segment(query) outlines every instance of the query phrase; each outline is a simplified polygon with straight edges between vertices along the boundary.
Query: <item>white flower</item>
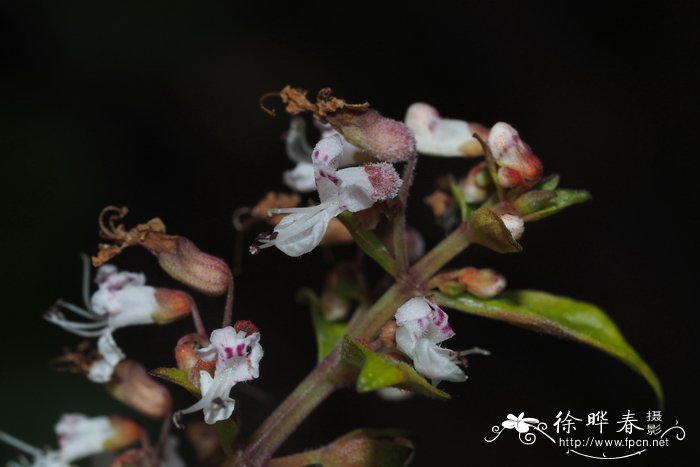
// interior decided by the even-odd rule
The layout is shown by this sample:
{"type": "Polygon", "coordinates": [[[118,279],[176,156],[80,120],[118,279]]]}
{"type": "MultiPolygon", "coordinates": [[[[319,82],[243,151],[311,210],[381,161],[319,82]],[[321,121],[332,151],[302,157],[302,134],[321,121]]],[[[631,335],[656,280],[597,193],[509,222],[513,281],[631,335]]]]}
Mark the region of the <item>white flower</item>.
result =
{"type": "MultiPolygon", "coordinates": [[[[57,308],[44,315],[47,320],[74,334],[84,337],[99,337],[98,350],[102,358],[93,362],[87,377],[95,382],[102,383],[110,380],[115,366],[126,357],[112,337],[112,332],[123,327],[133,325],[151,324],[155,322],[153,314],[162,309],[156,298],[156,288],[145,285],[145,278],[143,274],[128,272],[119,272],[114,265],[105,265],[99,268],[95,281],[98,285],[98,289],[89,300],[85,299],[86,310],[66,302],[59,301],[56,305],[90,320],[92,322],[78,322],[69,320],[57,308]]],[[[84,287],[84,295],[87,296],[87,283],[84,287]]]]}
{"type": "MultiPolygon", "coordinates": [[[[301,193],[309,193],[314,191],[316,187],[314,168],[311,157],[312,149],[306,138],[306,125],[302,117],[293,117],[290,123],[290,127],[285,137],[286,152],[290,160],[296,163],[295,169],[283,172],[283,182],[290,188],[301,193]]],[[[335,135],[340,136],[343,144],[343,150],[338,159],[338,167],[358,164],[354,156],[362,151],[350,143],[329,125],[314,121],[321,135],[321,139],[335,135]]]]}
{"type": "Polygon", "coordinates": [[[414,133],[416,141],[416,148],[418,152],[428,155],[451,157],[478,156],[483,153],[480,143],[472,136],[475,132],[480,133],[484,132],[483,126],[476,124],[470,124],[465,121],[441,118],[436,109],[428,104],[419,102],[411,105],[408,109],[405,119],[405,123],[414,133]]]}
{"type": "Polygon", "coordinates": [[[388,199],[397,195],[401,180],[393,167],[386,163],[371,164],[337,170],[338,160],[343,151],[342,138],[338,135],[332,135],[321,140],[316,146],[312,154],[315,180],[315,185],[320,197],[320,204],[314,207],[278,209],[269,210],[270,214],[288,214],[274,229],[272,233],[260,237],[255,244],[251,246],[251,252],[256,253],[259,249],[273,246],[290,256],[299,256],[310,251],[319,244],[331,220],[344,211],[356,212],[371,207],[374,203],[388,199]]]}
{"type": "Polygon", "coordinates": [[[502,422],[502,426],[507,429],[511,429],[515,428],[519,433],[527,433],[530,427],[539,423],[539,420],[534,418],[524,418],[524,412],[517,417],[512,414],[507,414],[507,420],[502,422]]]}
{"type": "Polygon", "coordinates": [[[203,409],[205,422],[209,424],[213,424],[220,420],[224,420],[230,417],[235,407],[235,401],[230,396],[230,392],[233,386],[238,383],[255,379],[259,376],[259,363],[264,353],[260,342],[260,332],[255,332],[248,334],[244,331],[236,331],[233,327],[229,326],[212,332],[209,346],[197,351],[203,359],[209,360],[216,359],[216,366],[213,378],[207,371],[200,371],[200,389],[202,396],[200,400],[192,406],[177,413],[174,417],[176,422],[181,414],[192,413],[203,409]]]}
{"type": "Polygon", "coordinates": [[[396,341],[398,349],[411,358],[417,372],[432,380],[434,386],[444,380],[456,382],[463,382],[468,378],[458,365],[462,356],[474,353],[485,354],[489,352],[477,348],[465,351],[458,352],[443,348],[437,345],[455,335],[449,323],[447,314],[441,309],[422,297],[416,297],[409,300],[397,309],[395,316],[397,326],[396,335],[396,341]]]}
{"type": "Polygon", "coordinates": [[[516,215],[508,214],[502,214],[499,216],[502,221],[511,234],[512,238],[516,240],[521,238],[524,232],[525,228],[524,220],[520,217],[516,215]]]}
{"type": "MultiPolygon", "coordinates": [[[[78,414],[64,414],[55,427],[59,445],[59,450],[42,450],[34,447],[4,432],[0,432],[0,440],[5,442],[31,456],[33,461],[29,465],[35,467],[67,467],[74,461],[106,451],[105,442],[118,436],[118,432],[113,427],[109,418],[104,416],[91,418],[78,414]]],[[[28,465],[25,463],[13,463],[13,465],[28,465]]]]}

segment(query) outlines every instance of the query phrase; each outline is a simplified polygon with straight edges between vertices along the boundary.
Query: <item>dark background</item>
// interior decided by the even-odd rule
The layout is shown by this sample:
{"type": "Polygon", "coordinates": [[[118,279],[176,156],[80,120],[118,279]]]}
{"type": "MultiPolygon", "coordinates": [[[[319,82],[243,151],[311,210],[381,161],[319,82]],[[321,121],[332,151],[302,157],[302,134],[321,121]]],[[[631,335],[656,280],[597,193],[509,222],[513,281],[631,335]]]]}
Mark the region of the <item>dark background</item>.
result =
{"type": "MultiPolygon", "coordinates": [[[[39,317],[57,297],[80,301],[80,252],[95,252],[97,212],[107,204],[129,205],[132,223],[160,215],[172,232],[188,236],[203,249],[228,259],[233,256],[232,210],[253,203],[267,190],[282,188],[281,171],[289,167],[280,138],[288,123],[286,117],[271,118],[258,110],[258,96],[291,83],[314,91],[328,85],[350,101],[368,101],[387,116],[401,119],[407,106],[418,99],[433,103],[445,115],[488,124],[501,120],[514,124],[551,172],[561,173],[565,187],[590,189],[595,200],[527,228],[523,254],[500,257],[475,247],[458,264],[491,265],[506,275],[511,286],[541,289],[597,303],[613,317],[631,343],[659,375],[667,395],[665,425],[677,420],[688,430],[688,439],[621,463],[685,465],[695,438],[697,352],[694,342],[696,274],[689,259],[696,235],[695,140],[690,139],[696,113],[697,3],[666,4],[565,2],[554,4],[495,1],[383,6],[328,2],[311,5],[228,2],[192,5],[178,2],[48,2],[3,4],[0,25],[3,85],[0,103],[0,153],[2,181],[2,344],[0,427],[34,444],[56,444],[51,428],[62,412],[75,411],[95,415],[124,409],[83,377],[50,372],[46,361],[80,340],[49,325],[39,317]]],[[[286,453],[323,444],[356,427],[397,427],[409,430],[418,448],[415,465],[473,465],[586,463],[542,442],[527,448],[507,434],[491,445],[482,440],[509,413],[525,413],[551,423],[560,409],[579,416],[607,409],[612,423],[630,408],[640,416],[656,407],[652,393],[641,378],[613,359],[589,348],[455,312],[450,315],[458,334],[448,345],[458,349],[476,345],[493,350],[490,358],[474,358],[466,384],[445,386],[455,397],[449,404],[418,398],[397,405],[344,391],[331,397],[282,448],[286,453]]],[[[319,251],[295,260],[267,251],[255,258],[247,257],[236,290],[236,317],[255,320],[261,330],[266,354],[256,386],[280,401],[313,366],[315,349],[307,310],[293,301],[294,290],[305,285],[320,289],[327,261],[319,251]]],[[[172,345],[191,325],[188,320],[163,328],[149,327],[121,330],[116,338],[130,356],[138,356],[150,367],[172,364],[172,345]]],[[[438,174],[466,172],[468,162],[421,158],[409,220],[433,244],[441,238],[421,201],[438,174]]],[[[175,286],[144,252],[134,249],[116,260],[121,267],[146,271],[152,285],[175,286]]],[[[240,394],[237,408],[249,433],[272,408],[240,394]]],[[[221,301],[197,297],[210,329],[219,321],[221,301]]],[[[1,446],[0,459],[12,459],[14,451],[1,446]]],[[[179,408],[192,401],[176,390],[179,408]]],[[[342,247],[337,256],[353,254],[342,247]]]]}

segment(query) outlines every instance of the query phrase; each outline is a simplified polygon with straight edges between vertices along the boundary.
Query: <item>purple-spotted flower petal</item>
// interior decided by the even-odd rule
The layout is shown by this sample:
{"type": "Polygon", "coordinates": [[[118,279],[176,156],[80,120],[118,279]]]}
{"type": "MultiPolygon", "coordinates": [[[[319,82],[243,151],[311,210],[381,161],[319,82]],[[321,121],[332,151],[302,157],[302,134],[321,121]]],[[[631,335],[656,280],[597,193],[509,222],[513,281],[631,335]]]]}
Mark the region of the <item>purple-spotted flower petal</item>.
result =
{"type": "Polygon", "coordinates": [[[437,345],[455,335],[449,323],[447,314],[441,309],[422,297],[416,297],[409,300],[398,309],[395,316],[397,326],[396,335],[396,341],[398,349],[410,357],[417,371],[431,380],[435,386],[442,380],[457,382],[465,381],[467,377],[458,365],[460,353],[441,347],[437,345]]]}
{"type": "Polygon", "coordinates": [[[315,189],[319,192],[320,205],[302,208],[275,209],[268,211],[272,214],[288,214],[275,228],[272,233],[260,237],[250,250],[255,254],[259,249],[275,246],[287,255],[296,257],[308,252],[319,244],[331,220],[344,211],[357,212],[368,208],[377,202],[395,197],[401,185],[401,180],[394,168],[389,163],[380,163],[342,169],[338,170],[339,159],[343,152],[343,141],[340,135],[335,134],[322,139],[313,150],[311,157],[314,168],[315,189]]]}
{"type": "Polygon", "coordinates": [[[187,414],[202,410],[206,424],[212,424],[230,417],[235,407],[235,400],[230,397],[231,390],[237,383],[256,379],[259,375],[259,363],[264,354],[260,341],[260,332],[248,333],[242,330],[236,331],[233,327],[229,326],[224,328],[213,331],[210,338],[211,345],[197,351],[202,358],[210,361],[216,358],[216,365],[213,378],[207,371],[200,371],[200,389],[202,396],[200,400],[190,407],[179,412],[175,417],[176,421],[181,414],[187,414]]]}

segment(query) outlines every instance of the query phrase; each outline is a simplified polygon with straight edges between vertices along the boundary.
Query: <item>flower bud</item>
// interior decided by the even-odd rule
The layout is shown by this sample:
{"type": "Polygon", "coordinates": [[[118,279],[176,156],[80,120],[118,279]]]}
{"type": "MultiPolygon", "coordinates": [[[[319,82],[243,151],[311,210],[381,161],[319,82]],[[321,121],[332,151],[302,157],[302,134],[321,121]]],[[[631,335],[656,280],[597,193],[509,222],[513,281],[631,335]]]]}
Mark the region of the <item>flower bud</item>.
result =
{"type": "Polygon", "coordinates": [[[155,299],[159,307],[150,315],[157,324],[166,324],[188,315],[192,312],[193,300],[190,295],[182,291],[162,288],[155,288],[155,299]]]}
{"type": "Polygon", "coordinates": [[[108,451],[115,451],[123,448],[139,440],[143,432],[141,426],[137,423],[129,419],[117,416],[109,416],[109,422],[113,432],[112,436],[104,440],[104,449],[108,451]]]}
{"type": "Polygon", "coordinates": [[[205,294],[213,296],[222,295],[227,292],[231,278],[231,273],[227,264],[221,259],[205,253],[198,249],[194,243],[183,237],[177,236],[175,249],[156,252],[159,264],[167,273],[177,280],[205,294]]]}
{"type": "Polygon", "coordinates": [[[519,215],[526,215],[540,210],[549,204],[549,201],[556,197],[556,193],[552,191],[538,190],[533,190],[525,193],[513,202],[513,207],[519,215]]]}
{"type": "Polygon", "coordinates": [[[133,360],[121,361],[115,368],[112,380],[106,386],[107,392],[121,402],[149,417],[156,419],[162,418],[171,411],[172,399],[168,390],[149,376],[144,367],[133,360]]]}
{"type": "Polygon", "coordinates": [[[507,188],[523,183],[532,184],[541,178],[543,169],[540,161],[532,152],[528,145],[523,142],[515,129],[506,123],[500,122],[492,127],[488,140],[495,161],[499,168],[498,175],[499,184],[507,188]]]}
{"type": "Polygon", "coordinates": [[[488,187],[491,185],[491,179],[488,173],[487,167],[485,162],[481,162],[473,167],[469,172],[467,177],[462,183],[462,190],[466,202],[469,203],[479,204],[485,202],[489,195],[488,187]]]}
{"type": "Polygon", "coordinates": [[[152,219],[145,224],[140,224],[130,230],[118,223],[128,212],[128,208],[108,206],[101,213],[99,218],[100,236],[109,240],[114,244],[100,244],[98,254],[92,258],[93,266],[100,266],[130,246],[139,245],[147,249],[157,257],[160,265],[171,277],[205,294],[215,296],[225,294],[232,285],[232,276],[228,265],[222,260],[199,250],[195,244],[186,238],[179,236],[167,235],[164,223],[158,218],[152,219]]]}
{"type": "Polygon", "coordinates": [[[382,201],[396,197],[403,182],[393,166],[387,163],[376,163],[362,166],[365,171],[374,190],[371,198],[376,201],[382,201]]]}
{"type": "Polygon", "coordinates": [[[186,372],[190,382],[199,387],[200,370],[204,370],[213,375],[216,363],[215,359],[209,360],[205,360],[198,354],[197,350],[207,347],[210,343],[208,339],[196,333],[184,335],[178,342],[175,348],[175,358],[179,369],[186,372]]]}
{"type": "Polygon", "coordinates": [[[458,277],[458,281],[467,288],[469,292],[478,297],[484,299],[493,297],[499,294],[506,286],[506,281],[503,276],[490,269],[479,269],[471,267],[464,269],[458,277]]]}
{"type": "Polygon", "coordinates": [[[516,215],[506,214],[501,214],[499,217],[514,239],[517,240],[523,235],[525,226],[522,218],[516,215]]]}
{"type": "Polygon", "coordinates": [[[403,123],[383,116],[373,109],[368,109],[362,112],[343,115],[342,118],[327,117],[328,121],[343,135],[348,142],[369,153],[380,160],[394,163],[407,160],[416,154],[416,141],[410,129],[403,123]]]}

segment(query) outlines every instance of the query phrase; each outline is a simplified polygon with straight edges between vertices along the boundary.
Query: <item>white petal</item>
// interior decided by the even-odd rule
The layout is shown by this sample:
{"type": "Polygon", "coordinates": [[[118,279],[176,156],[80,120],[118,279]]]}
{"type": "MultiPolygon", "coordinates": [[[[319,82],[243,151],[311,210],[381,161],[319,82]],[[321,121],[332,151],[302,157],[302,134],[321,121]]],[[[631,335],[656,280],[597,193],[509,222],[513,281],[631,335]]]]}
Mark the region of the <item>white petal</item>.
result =
{"type": "Polygon", "coordinates": [[[511,420],[507,420],[507,421],[502,422],[502,426],[507,429],[513,429],[516,425],[517,422],[511,420]]]}
{"type": "Polygon", "coordinates": [[[413,360],[414,366],[417,372],[432,380],[434,385],[438,385],[440,381],[445,380],[455,382],[462,382],[466,380],[467,376],[451,358],[453,352],[449,350],[441,348],[426,339],[420,339],[414,347],[413,360]]]}
{"type": "Polygon", "coordinates": [[[155,288],[148,286],[134,286],[121,290],[116,293],[114,298],[110,304],[109,327],[114,330],[125,326],[147,324],[151,324],[155,322],[151,316],[160,307],[155,296],[155,288]]]}
{"type": "Polygon", "coordinates": [[[87,376],[89,380],[98,383],[105,383],[110,381],[115,367],[119,362],[125,358],[124,354],[113,338],[112,334],[108,331],[99,338],[98,343],[98,350],[102,358],[92,363],[87,376]]]}
{"type": "Polygon", "coordinates": [[[446,119],[441,118],[436,109],[426,103],[415,103],[409,107],[405,120],[406,125],[413,131],[416,139],[416,148],[418,152],[429,155],[452,157],[465,156],[460,148],[465,144],[473,141],[473,130],[466,121],[446,119]]]}
{"type": "Polygon", "coordinates": [[[89,418],[79,414],[65,414],[59,421],[55,428],[60,447],[60,456],[62,460],[69,463],[82,458],[99,453],[104,451],[104,444],[106,440],[116,435],[108,418],[109,417],[99,417],[89,418]]]}
{"type": "Polygon", "coordinates": [[[311,251],[320,243],[331,219],[338,214],[337,205],[329,207],[325,206],[318,206],[311,208],[307,208],[303,211],[294,213],[287,216],[275,227],[274,231],[277,235],[274,241],[274,245],[281,251],[290,256],[296,257],[311,251]]]}
{"type": "Polygon", "coordinates": [[[339,135],[332,135],[319,141],[313,151],[311,157],[315,171],[316,187],[319,193],[321,204],[334,199],[338,197],[338,181],[335,176],[339,161],[338,159],[343,150],[342,139],[339,135]]]}
{"type": "Polygon", "coordinates": [[[426,299],[422,297],[414,297],[399,307],[395,315],[397,324],[401,326],[411,321],[414,321],[429,316],[432,311],[426,299]]]}
{"type": "Polygon", "coordinates": [[[314,166],[309,162],[299,162],[293,170],[284,171],[283,180],[286,186],[298,192],[307,193],[315,191],[316,187],[316,183],[314,170],[314,166]]]}
{"type": "Polygon", "coordinates": [[[355,212],[369,208],[374,204],[373,194],[375,190],[371,183],[368,175],[363,167],[352,167],[340,170],[336,173],[336,177],[340,180],[339,205],[340,212],[347,210],[351,212],[355,212]]]}
{"type": "Polygon", "coordinates": [[[290,127],[285,137],[286,149],[287,154],[290,160],[297,163],[306,162],[310,163],[311,159],[310,157],[312,150],[306,138],[306,125],[304,119],[300,117],[293,117],[290,122],[290,127]]]}

